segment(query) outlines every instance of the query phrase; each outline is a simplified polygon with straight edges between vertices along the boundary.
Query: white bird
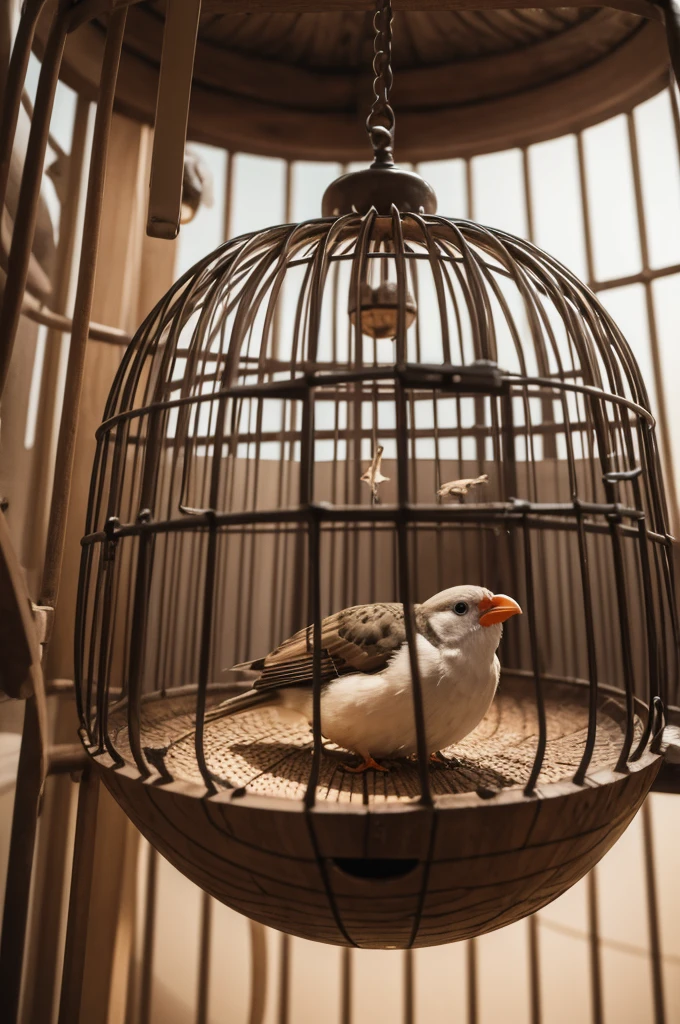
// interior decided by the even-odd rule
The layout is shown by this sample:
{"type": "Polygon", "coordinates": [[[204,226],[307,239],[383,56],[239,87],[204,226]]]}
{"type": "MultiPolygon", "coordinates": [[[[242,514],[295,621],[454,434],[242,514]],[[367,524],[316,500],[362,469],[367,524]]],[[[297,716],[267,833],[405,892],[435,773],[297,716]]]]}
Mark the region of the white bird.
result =
{"type": "MultiPolygon", "coordinates": [[[[382,603],[350,607],[321,621],[321,731],[328,740],[363,757],[362,765],[352,771],[387,770],[374,759],[410,756],[417,752],[417,745],[410,664],[402,604],[382,603]]],[[[458,586],[443,591],[414,608],[418,665],[421,682],[428,753],[438,758],[438,752],[460,741],[478,725],[494,699],[501,671],[496,653],[502,634],[502,622],[522,611],[512,598],[475,586],[458,586]]],[[[233,666],[232,671],[260,672],[250,691],[231,698],[206,713],[206,723],[258,707],[284,708],[304,716],[311,725],[313,714],[313,629],[307,626],[262,659],[233,666]]]]}

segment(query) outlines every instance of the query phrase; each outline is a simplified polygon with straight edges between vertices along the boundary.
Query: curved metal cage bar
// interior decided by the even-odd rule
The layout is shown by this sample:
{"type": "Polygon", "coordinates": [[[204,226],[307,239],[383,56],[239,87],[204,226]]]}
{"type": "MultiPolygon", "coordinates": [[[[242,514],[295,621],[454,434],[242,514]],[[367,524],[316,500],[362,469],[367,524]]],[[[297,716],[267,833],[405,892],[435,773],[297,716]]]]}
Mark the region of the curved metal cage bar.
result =
{"type": "MultiPolygon", "coordinates": [[[[677,626],[666,506],[648,394],[629,346],[596,297],[565,268],[530,243],[471,222],[398,213],[389,218],[369,214],[280,226],[229,241],[190,270],[155,308],[135,336],[116,377],[100,430],[83,548],[76,645],[80,717],[87,744],[117,764],[135,763],[142,776],[174,777],[141,710],[153,698],[190,687],[197,712],[188,749],[210,792],[237,784],[206,762],[203,716],[230,665],[260,656],[307,623],[320,672],[320,617],[354,603],[399,600],[408,608],[446,586],[470,581],[515,594],[527,613],[501,649],[504,671],[535,684],[536,725],[531,762],[521,780],[527,794],[551,775],[544,764],[550,725],[543,692],[549,681],[579,681],[587,686],[588,721],[570,769],[575,782],[583,783],[597,745],[599,701],[619,700],[625,721],[616,767],[638,758],[657,732],[656,709],[677,695],[677,626]],[[473,481],[467,496],[456,483],[473,481]]],[[[305,781],[307,802],[316,800],[322,749],[317,685],[313,758],[305,781]]],[[[413,655],[415,713],[420,754],[426,754],[422,697],[413,655]]],[[[420,758],[421,799],[432,801],[425,756],[420,758]]]]}

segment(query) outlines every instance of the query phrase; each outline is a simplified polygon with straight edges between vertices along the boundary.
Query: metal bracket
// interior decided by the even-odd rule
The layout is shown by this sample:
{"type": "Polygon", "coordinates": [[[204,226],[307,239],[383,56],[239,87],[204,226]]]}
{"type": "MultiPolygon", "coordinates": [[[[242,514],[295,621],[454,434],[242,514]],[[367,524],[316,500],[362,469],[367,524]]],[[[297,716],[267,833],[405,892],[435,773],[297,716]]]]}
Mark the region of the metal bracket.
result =
{"type": "Polygon", "coordinates": [[[485,395],[500,393],[504,387],[504,375],[495,362],[480,360],[466,366],[406,364],[399,374],[402,384],[407,387],[425,387],[447,392],[466,394],[480,393],[485,395]]]}

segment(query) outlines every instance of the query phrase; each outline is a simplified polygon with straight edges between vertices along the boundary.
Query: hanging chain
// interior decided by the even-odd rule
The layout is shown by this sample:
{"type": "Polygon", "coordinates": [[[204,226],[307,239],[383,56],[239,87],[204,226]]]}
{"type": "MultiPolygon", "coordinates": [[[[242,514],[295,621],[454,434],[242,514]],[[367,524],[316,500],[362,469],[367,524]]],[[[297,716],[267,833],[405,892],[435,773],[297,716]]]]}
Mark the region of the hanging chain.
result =
{"type": "Polygon", "coordinates": [[[393,82],[391,62],[392,30],[392,11],[391,0],[377,0],[377,7],[373,22],[375,31],[373,68],[375,75],[373,86],[375,98],[366,125],[375,155],[375,164],[388,165],[393,163],[393,152],[395,117],[394,112],[388,101],[393,82]]]}

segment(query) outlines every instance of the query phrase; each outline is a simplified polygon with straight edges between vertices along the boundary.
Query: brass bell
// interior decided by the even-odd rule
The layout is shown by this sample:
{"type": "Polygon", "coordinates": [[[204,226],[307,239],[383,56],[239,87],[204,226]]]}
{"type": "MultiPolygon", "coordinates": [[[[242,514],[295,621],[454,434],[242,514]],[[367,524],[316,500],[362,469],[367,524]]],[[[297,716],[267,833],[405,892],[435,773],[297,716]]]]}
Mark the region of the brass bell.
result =
{"type": "MultiPolygon", "coordinates": [[[[399,294],[396,282],[383,282],[374,288],[365,281],[360,288],[360,312],[362,333],[376,339],[395,338],[397,331],[399,308],[399,294]]],[[[415,301],[409,292],[405,294],[405,324],[407,330],[415,320],[417,309],[415,301]]],[[[355,300],[349,310],[351,322],[356,324],[356,305],[355,300]]]]}

